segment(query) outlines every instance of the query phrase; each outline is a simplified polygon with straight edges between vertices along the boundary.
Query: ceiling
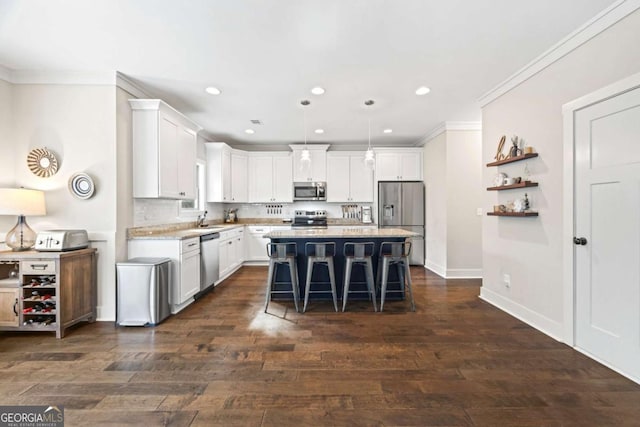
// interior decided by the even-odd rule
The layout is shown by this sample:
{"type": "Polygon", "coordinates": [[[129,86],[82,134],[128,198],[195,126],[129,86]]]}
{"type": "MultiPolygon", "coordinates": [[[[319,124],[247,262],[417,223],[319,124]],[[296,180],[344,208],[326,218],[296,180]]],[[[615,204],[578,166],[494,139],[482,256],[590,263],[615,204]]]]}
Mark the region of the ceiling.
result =
{"type": "Polygon", "coordinates": [[[0,5],[0,64],[12,70],[120,71],[154,97],[160,97],[201,125],[208,139],[236,144],[278,145],[304,141],[305,129],[309,142],[356,145],[366,143],[370,118],[372,145],[407,146],[415,144],[444,121],[480,121],[480,111],[476,100],[612,3],[608,0],[261,0],[29,0],[1,0],[0,5]],[[216,86],[223,92],[215,97],[204,92],[206,86],[216,86]],[[311,95],[310,88],[321,85],[326,91],[323,96],[311,95]],[[415,89],[427,85],[432,91],[424,96],[416,96],[415,89]],[[304,98],[312,102],[307,108],[299,104],[304,98]],[[363,104],[368,98],[376,101],[370,108],[363,104]],[[321,136],[312,132],[319,127],[326,131],[321,136]],[[256,131],[251,136],[244,131],[250,127],[256,131]],[[261,120],[261,125],[250,124],[251,119],[261,120]],[[393,133],[382,133],[388,127],[393,133]]]}

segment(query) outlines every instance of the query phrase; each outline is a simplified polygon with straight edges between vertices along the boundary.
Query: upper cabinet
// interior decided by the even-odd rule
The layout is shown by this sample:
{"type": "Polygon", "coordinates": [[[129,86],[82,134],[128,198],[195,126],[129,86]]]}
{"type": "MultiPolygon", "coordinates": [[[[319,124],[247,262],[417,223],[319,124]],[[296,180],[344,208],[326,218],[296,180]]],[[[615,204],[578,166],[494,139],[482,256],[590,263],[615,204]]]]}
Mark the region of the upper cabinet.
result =
{"type": "Polygon", "coordinates": [[[377,181],[421,181],[423,178],[423,151],[419,148],[379,148],[375,149],[376,155],[376,166],[375,175],[377,181]]]}
{"type": "Polygon", "coordinates": [[[275,152],[271,153],[259,152],[250,152],[248,160],[249,180],[248,188],[249,192],[248,198],[250,203],[289,203],[293,202],[292,167],[292,157],[290,152],[275,152]]]}
{"type": "Polygon", "coordinates": [[[129,99],[133,117],[133,198],[194,199],[196,190],[196,145],[197,133],[201,128],[183,115],[159,99],[129,99]]]}
{"type": "Polygon", "coordinates": [[[329,152],[327,155],[327,202],[373,202],[374,196],[373,171],[364,164],[365,152],[329,152]]]}
{"type": "Polygon", "coordinates": [[[327,172],[326,168],[328,144],[312,144],[308,145],[302,144],[291,144],[293,160],[293,182],[325,182],[327,179],[327,172]],[[302,150],[306,148],[310,154],[310,162],[303,162],[301,159],[302,150]]]}
{"type": "Polygon", "coordinates": [[[247,178],[248,162],[247,154],[242,151],[233,149],[224,143],[206,143],[207,165],[207,174],[206,184],[207,202],[243,203],[248,201],[248,182],[247,178]]]}

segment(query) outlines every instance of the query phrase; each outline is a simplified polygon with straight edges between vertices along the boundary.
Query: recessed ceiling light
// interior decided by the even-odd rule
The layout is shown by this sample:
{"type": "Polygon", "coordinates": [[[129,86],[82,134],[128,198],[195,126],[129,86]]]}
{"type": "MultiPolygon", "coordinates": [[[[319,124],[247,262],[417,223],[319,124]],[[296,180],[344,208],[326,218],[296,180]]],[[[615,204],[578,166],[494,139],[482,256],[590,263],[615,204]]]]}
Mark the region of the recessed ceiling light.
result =
{"type": "Polygon", "coordinates": [[[323,134],[324,132],[324,130],[322,129],[316,129],[314,132],[317,134],[323,134]]]}
{"type": "Polygon", "coordinates": [[[383,132],[384,133],[388,134],[393,132],[393,130],[389,128],[388,129],[384,129],[383,132]]]}
{"type": "Polygon", "coordinates": [[[208,93],[212,95],[217,95],[221,94],[221,90],[215,87],[208,87],[204,90],[208,93]]]}
{"type": "Polygon", "coordinates": [[[247,129],[246,128],[245,133],[249,134],[253,134],[256,132],[252,129],[247,129]]]}
{"type": "Polygon", "coordinates": [[[430,88],[423,86],[421,87],[420,87],[415,91],[416,95],[425,95],[429,93],[430,92],[430,88]]]}
{"type": "Polygon", "coordinates": [[[315,95],[321,95],[325,93],[325,90],[321,87],[315,87],[311,89],[311,93],[315,95]]]}

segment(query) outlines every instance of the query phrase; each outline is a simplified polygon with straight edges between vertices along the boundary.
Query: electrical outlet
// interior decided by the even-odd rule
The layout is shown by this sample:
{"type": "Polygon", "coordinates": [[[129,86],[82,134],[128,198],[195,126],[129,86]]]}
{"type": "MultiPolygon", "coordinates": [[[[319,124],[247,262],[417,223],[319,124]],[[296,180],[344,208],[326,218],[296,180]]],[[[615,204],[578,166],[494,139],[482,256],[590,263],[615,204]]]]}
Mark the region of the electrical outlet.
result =
{"type": "Polygon", "coordinates": [[[477,208],[476,214],[478,215],[476,216],[482,216],[483,214],[483,209],[481,208],[477,208]]]}
{"type": "Polygon", "coordinates": [[[506,288],[510,288],[511,284],[511,278],[509,274],[503,274],[503,282],[506,288]]]}

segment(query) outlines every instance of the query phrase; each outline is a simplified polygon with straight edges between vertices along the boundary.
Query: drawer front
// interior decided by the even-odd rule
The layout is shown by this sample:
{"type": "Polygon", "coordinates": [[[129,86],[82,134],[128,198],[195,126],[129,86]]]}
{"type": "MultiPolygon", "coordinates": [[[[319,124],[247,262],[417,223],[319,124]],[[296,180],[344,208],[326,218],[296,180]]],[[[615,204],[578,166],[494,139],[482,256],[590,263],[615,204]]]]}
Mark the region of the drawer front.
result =
{"type": "Polygon", "coordinates": [[[56,265],[55,260],[22,260],[20,269],[23,275],[46,274],[56,274],[56,265]]]}
{"type": "Polygon", "coordinates": [[[248,229],[249,233],[254,234],[265,234],[270,232],[272,227],[268,226],[249,226],[248,229]]]}
{"type": "Polygon", "coordinates": [[[189,239],[186,239],[181,241],[181,253],[191,252],[196,250],[199,251],[200,249],[200,243],[199,238],[193,238],[189,239]]]}

